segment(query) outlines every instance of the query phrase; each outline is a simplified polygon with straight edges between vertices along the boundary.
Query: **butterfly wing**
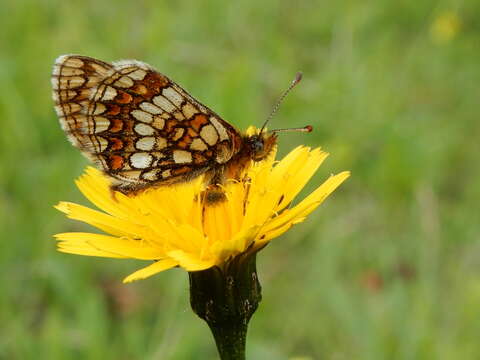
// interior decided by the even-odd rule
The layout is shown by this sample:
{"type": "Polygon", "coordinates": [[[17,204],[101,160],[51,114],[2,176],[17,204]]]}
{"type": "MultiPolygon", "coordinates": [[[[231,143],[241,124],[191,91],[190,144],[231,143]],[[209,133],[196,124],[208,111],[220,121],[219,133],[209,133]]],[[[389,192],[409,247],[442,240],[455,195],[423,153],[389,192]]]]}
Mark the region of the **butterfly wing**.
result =
{"type": "Polygon", "coordinates": [[[178,85],[146,64],[135,60],[119,61],[112,64],[88,57],[75,55],[63,55],[56,60],[52,76],[53,96],[56,111],[62,127],[70,141],[88,158],[113,179],[113,187],[127,193],[151,186],[187,181],[203,173],[223,165],[239,152],[242,145],[242,138],[236,129],[208,108],[197,101],[178,85]]]}

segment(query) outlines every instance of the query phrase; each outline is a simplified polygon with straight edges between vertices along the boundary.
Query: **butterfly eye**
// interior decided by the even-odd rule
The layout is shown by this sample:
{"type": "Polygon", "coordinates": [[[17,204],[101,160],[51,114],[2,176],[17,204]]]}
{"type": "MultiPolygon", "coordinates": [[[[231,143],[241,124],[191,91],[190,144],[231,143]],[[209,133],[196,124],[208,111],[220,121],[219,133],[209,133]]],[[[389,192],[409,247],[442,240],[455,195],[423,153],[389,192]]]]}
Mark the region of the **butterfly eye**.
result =
{"type": "Polygon", "coordinates": [[[264,148],[264,144],[262,139],[260,138],[256,138],[252,143],[252,149],[254,153],[258,154],[263,152],[264,148]]]}

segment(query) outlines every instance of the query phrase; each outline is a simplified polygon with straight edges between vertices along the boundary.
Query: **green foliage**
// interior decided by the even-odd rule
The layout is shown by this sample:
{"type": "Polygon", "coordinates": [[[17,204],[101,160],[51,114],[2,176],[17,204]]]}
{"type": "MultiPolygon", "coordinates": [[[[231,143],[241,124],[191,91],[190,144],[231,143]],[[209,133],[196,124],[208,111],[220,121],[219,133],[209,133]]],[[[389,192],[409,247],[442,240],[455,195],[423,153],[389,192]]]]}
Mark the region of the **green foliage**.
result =
{"type": "Polygon", "coordinates": [[[471,359],[480,357],[480,258],[479,217],[480,189],[478,100],[480,71],[479,2],[423,1],[377,2],[263,1],[62,1],[4,0],[0,5],[0,284],[0,359],[215,359],[214,343],[205,325],[189,310],[187,274],[176,269],[135,284],[120,285],[121,278],[141,266],[138,262],[90,258],[56,253],[52,233],[91,230],[65,218],[51,207],[60,200],[86,202],[72,183],[88,162],[65,139],[53,110],[49,77],[54,59],[61,54],[77,53],[108,60],[135,58],[154,65],[239,128],[261,124],[275,100],[299,69],[304,72],[304,81],[287,99],[271,125],[275,127],[314,125],[314,134],[284,134],[279,142],[282,155],[298,144],[320,145],[332,154],[313,181],[317,184],[330,174],[350,169],[353,175],[312,217],[260,252],[258,263],[264,301],[251,322],[248,351],[250,359],[471,359]]]}

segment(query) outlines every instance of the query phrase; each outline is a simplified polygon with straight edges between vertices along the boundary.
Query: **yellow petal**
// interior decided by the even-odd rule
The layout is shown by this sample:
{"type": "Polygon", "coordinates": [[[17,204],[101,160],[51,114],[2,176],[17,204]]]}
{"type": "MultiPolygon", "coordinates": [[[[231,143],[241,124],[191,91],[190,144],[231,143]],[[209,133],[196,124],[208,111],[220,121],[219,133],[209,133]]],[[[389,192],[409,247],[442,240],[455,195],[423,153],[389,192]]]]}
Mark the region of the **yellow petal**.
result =
{"type": "Polygon", "coordinates": [[[134,258],[146,260],[154,260],[164,257],[164,253],[158,248],[147,246],[143,240],[136,240],[125,238],[121,238],[99,234],[75,232],[63,233],[55,235],[56,239],[62,241],[60,246],[64,248],[67,246],[74,246],[78,244],[82,244],[82,246],[89,247],[98,251],[123,257],[134,258]]]}
{"type": "Polygon", "coordinates": [[[318,149],[316,149],[307,152],[307,157],[303,156],[294,163],[283,173],[278,174],[282,177],[282,181],[277,181],[280,186],[277,192],[281,192],[284,198],[282,202],[276,207],[276,211],[281,211],[290,203],[303,188],[311,178],[329,154],[318,149]]]}
{"type": "Polygon", "coordinates": [[[85,174],[80,177],[76,182],[77,186],[85,197],[97,207],[102,210],[117,217],[124,218],[128,218],[131,211],[128,197],[119,192],[113,192],[110,188],[110,180],[98,170],[92,167],[88,167],[85,174]]]}
{"type": "Polygon", "coordinates": [[[292,208],[284,211],[278,216],[273,219],[264,227],[259,235],[258,243],[263,243],[275,237],[280,235],[291,227],[289,224],[296,221],[296,220],[303,219],[322,203],[338,186],[350,176],[350,172],[343,172],[337,175],[332,176],[311,194],[298,204],[292,208]]]}
{"type": "Polygon", "coordinates": [[[134,281],[144,279],[158,273],[174,267],[178,265],[174,260],[168,259],[160,260],[127,276],[123,281],[125,283],[133,282],[134,281]]]}
{"type": "Polygon", "coordinates": [[[216,263],[210,259],[204,260],[199,259],[197,254],[188,253],[180,250],[176,250],[174,251],[170,251],[167,255],[177,262],[179,266],[183,267],[188,271],[197,271],[204,270],[216,265],[216,263]]]}
{"type": "Polygon", "coordinates": [[[211,245],[211,252],[216,256],[218,262],[222,262],[232,257],[245,251],[249,247],[256,237],[260,229],[260,226],[256,226],[244,229],[237,234],[234,238],[226,241],[221,242],[217,242],[211,245]]]}
{"type": "Polygon", "coordinates": [[[96,249],[97,248],[92,248],[89,244],[83,243],[79,243],[75,244],[68,242],[59,242],[56,249],[60,252],[79,255],[88,256],[102,257],[111,258],[119,258],[124,259],[129,257],[122,256],[117,254],[114,254],[96,249]]]}
{"type": "Polygon", "coordinates": [[[61,202],[54,207],[60,211],[66,213],[68,218],[84,222],[89,224],[103,231],[116,236],[130,236],[135,237],[142,233],[141,228],[130,222],[104,213],[99,211],[88,208],[84,206],[68,202],[61,202]]]}

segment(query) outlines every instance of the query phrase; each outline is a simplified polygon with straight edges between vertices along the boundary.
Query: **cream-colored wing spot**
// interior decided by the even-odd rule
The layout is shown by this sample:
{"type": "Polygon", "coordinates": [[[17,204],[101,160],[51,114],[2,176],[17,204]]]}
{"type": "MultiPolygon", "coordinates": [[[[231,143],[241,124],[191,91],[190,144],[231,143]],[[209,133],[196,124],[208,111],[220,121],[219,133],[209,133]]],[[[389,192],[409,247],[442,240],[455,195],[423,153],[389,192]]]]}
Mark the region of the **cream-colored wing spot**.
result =
{"type": "Polygon", "coordinates": [[[80,76],[85,74],[84,70],[83,69],[72,67],[58,66],[58,65],[54,67],[53,75],[60,75],[69,77],[70,76],[80,76]]]}
{"type": "Polygon", "coordinates": [[[185,163],[191,163],[192,161],[192,155],[189,151],[179,150],[174,150],[173,153],[173,158],[174,162],[178,164],[185,163]]]}
{"type": "Polygon", "coordinates": [[[145,151],[152,151],[155,146],[156,142],[155,137],[142,137],[136,141],[135,146],[137,149],[145,151]]]}
{"type": "Polygon", "coordinates": [[[82,109],[82,105],[72,102],[68,103],[64,103],[60,105],[55,105],[55,109],[57,113],[58,114],[62,114],[62,116],[66,114],[69,114],[67,115],[78,113],[82,109]]]}
{"type": "Polygon", "coordinates": [[[107,86],[104,91],[102,96],[102,100],[106,101],[113,100],[117,95],[117,90],[114,88],[110,86],[107,86]]]}
{"type": "Polygon", "coordinates": [[[137,120],[146,123],[151,123],[153,120],[153,115],[148,112],[140,110],[132,110],[130,114],[137,120]]]}
{"type": "Polygon", "coordinates": [[[190,145],[190,149],[193,150],[200,151],[204,151],[208,149],[208,148],[204,141],[197,137],[198,138],[194,138],[190,145]]]}
{"type": "Polygon", "coordinates": [[[142,176],[142,178],[148,181],[154,181],[158,180],[159,176],[158,175],[158,169],[154,169],[143,173],[142,176]]]}
{"type": "Polygon", "coordinates": [[[89,62],[89,66],[100,76],[103,78],[110,76],[114,71],[110,68],[108,68],[98,63],[93,62],[89,62]]]}
{"type": "Polygon", "coordinates": [[[182,103],[184,99],[182,96],[171,87],[166,87],[168,88],[163,89],[162,93],[165,98],[166,98],[178,108],[180,108],[180,106],[182,103]]]}
{"type": "Polygon", "coordinates": [[[59,66],[66,66],[70,67],[79,68],[83,67],[86,64],[82,60],[76,57],[72,57],[71,55],[61,55],[63,56],[59,56],[56,60],[56,65],[59,66]]]}
{"type": "Polygon", "coordinates": [[[216,144],[218,140],[218,134],[214,127],[215,126],[213,126],[209,124],[202,127],[201,132],[200,130],[200,135],[202,138],[207,144],[212,146],[216,144]]]}
{"type": "Polygon", "coordinates": [[[220,139],[220,141],[228,140],[229,138],[226,128],[223,126],[217,118],[212,116],[211,118],[210,116],[210,121],[213,125],[217,131],[219,135],[220,139]]]}
{"type": "Polygon", "coordinates": [[[149,153],[141,152],[137,152],[139,153],[133,153],[130,157],[130,163],[133,168],[142,169],[148,168],[151,165],[153,158],[149,153]]]}
{"type": "Polygon", "coordinates": [[[163,110],[150,102],[145,101],[147,102],[142,102],[139,106],[141,109],[149,113],[155,115],[160,114],[164,111],[163,110]]]}
{"type": "MultiPolygon", "coordinates": [[[[56,91],[52,92],[52,97],[55,102],[66,102],[73,99],[73,98],[78,95],[87,97],[88,93],[88,92],[83,93],[85,92],[79,90],[75,91],[76,90],[58,90],[60,91],[56,91]]],[[[57,80],[55,79],[51,79],[55,81],[57,80]]]]}
{"type": "Polygon", "coordinates": [[[68,76],[66,77],[59,77],[56,82],[56,85],[52,80],[52,85],[58,86],[54,89],[69,89],[81,87],[85,82],[86,81],[83,77],[77,76],[68,76]]]}
{"type": "Polygon", "coordinates": [[[163,129],[165,125],[165,121],[162,117],[158,116],[155,116],[152,124],[156,129],[161,130],[163,129]]]}
{"type": "Polygon", "coordinates": [[[198,113],[198,111],[191,103],[187,102],[182,107],[182,111],[185,116],[187,119],[191,119],[194,115],[198,113]]]}
{"type": "Polygon", "coordinates": [[[163,96],[161,95],[159,95],[153,98],[153,103],[161,108],[167,112],[172,112],[175,110],[175,106],[168,100],[163,96]]]}
{"type": "Polygon", "coordinates": [[[99,133],[108,130],[110,126],[110,120],[104,117],[100,116],[94,116],[93,119],[95,129],[95,133],[99,133]]]}
{"type": "Polygon", "coordinates": [[[146,136],[153,135],[155,132],[155,130],[150,126],[146,124],[142,123],[137,123],[134,128],[134,131],[138,134],[142,136],[146,136]]]}
{"type": "Polygon", "coordinates": [[[178,111],[175,111],[177,112],[173,112],[175,113],[173,114],[176,119],[180,121],[186,120],[185,119],[185,118],[182,112],[178,111]]]}
{"type": "Polygon", "coordinates": [[[101,103],[94,103],[92,104],[93,110],[91,113],[93,115],[98,115],[103,114],[106,110],[106,106],[101,103]]]}
{"type": "Polygon", "coordinates": [[[166,148],[168,144],[166,139],[162,137],[156,137],[156,148],[159,150],[166,148]]]}
{"type": "Polygon", "coordinates": [[[139,81],[144,79],[147,73],[145,70],[142,69],[138,69],[134,71],[129,73],[128,75],[133,79],[139,81]]]}
{"type": "Polygon", "coordinates": [[[125,75],[116,80],[114,84],[114,85],[118,87],[125,88],[129,88],[133,86],[134,84],[133,80],[128,76],[125,76],[125,75]]]}
{"type": "Polygon", "coordinates": [[[138,181],[141,175],[142,170],[134,170],[128,169],[130,170],[122,171],[121,171],[119,175],[124,179],[134,183],[138,181]]]}

